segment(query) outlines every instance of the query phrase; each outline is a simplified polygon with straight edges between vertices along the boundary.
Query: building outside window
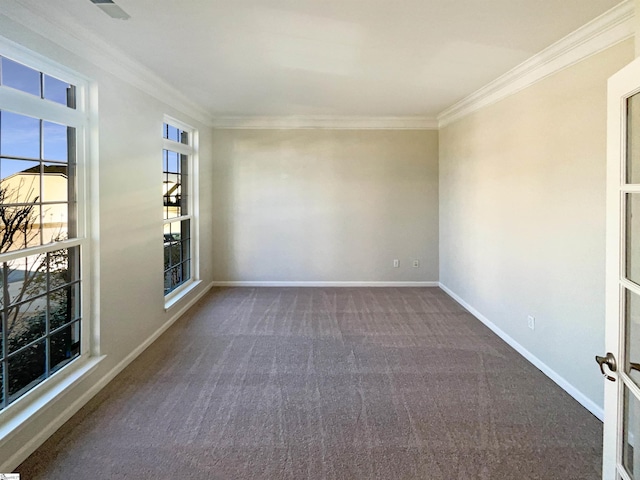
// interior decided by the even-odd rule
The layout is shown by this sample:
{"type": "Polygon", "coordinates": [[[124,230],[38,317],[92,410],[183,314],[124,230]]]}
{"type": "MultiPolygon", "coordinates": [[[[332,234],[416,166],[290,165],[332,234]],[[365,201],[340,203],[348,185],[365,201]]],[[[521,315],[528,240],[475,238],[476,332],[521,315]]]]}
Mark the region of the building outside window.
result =
{"type": "Polygon", "coordinates": [[[84,111],[86,87],[81,79],[73,79],[63,71],[52,71],[0,55],[0,410],[5,408],[73,361],[89,351],[89,342],[83,318],[83,305],[86,288],[84,254],[88,250],[84,203],[85,188],[83,164],[86,115],[84,111]]]}
{"type": "Polygon", "coordinates": [[[163,207],[164,229],[163,235],[164,255],[164,293],[167,300],[181,292],[197,278],[196,242],[197,238],[194,183],[193,179],[196,161],[195,156],[196,151],[195,144],[197,133],[193,128],[167,117],[163,126],[163,207]]]}

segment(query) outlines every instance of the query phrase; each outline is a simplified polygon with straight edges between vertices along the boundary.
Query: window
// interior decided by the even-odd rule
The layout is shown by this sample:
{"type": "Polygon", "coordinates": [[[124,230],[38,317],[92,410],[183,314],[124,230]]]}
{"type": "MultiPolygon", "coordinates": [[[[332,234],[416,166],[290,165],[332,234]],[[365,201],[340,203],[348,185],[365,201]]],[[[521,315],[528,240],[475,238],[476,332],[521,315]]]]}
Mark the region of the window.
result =
{"type": "Polygon", "coordinates": [[[86,87],[82,81],[61,70],[54,72],[27,65],[0,54],[0,409],[4,409],[58,371],[89,351],[88,336],[83,319],[83,304],[86,294],[83,258],[88,247],[86,243],[86,226],[83,220],[85,186],[81,172],[86,115],[82,108],[76,108],[82,102],[86,87]]]}
{"type": "Polygon", "coordinates": [[[195,144],[196,132],[191,128],[172,119],[167,119],[163,126],[163,203],[164,225],[163,239],[164,251],[164,292],[166,299],[180,292],[196,278],[195,237],[196,227],[195,223],[193,170],[195,165],[195,144]]]}

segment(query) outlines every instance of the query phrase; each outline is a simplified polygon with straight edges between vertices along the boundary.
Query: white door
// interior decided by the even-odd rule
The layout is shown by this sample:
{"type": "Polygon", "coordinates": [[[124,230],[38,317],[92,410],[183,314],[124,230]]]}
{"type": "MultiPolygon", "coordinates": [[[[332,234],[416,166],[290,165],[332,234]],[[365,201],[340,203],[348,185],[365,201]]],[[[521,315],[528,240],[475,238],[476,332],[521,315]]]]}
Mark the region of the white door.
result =
{"type": "Polygon", "coordinates": [[[635,61],[610,78],[608,93],[607,186],[607,248],[606,309],[606,353],[602,352],[598,360],[605,375],[605,407],[603,470],[603,480],[640,480],[640,59],[635,61]]]}

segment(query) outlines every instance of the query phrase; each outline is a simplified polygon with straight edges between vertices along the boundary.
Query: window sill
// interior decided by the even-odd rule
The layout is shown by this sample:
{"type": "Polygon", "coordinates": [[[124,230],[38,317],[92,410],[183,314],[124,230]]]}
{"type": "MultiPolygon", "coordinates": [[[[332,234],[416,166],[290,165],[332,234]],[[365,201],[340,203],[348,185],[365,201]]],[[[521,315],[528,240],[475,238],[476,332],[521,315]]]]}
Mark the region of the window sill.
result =
{"type": "Polygon", "coordinates": [[[199,286],[203,282],[200,280],[190,280],[190,281],[181,286],[166,296],[165,297],[165,311],[167,311],[177,304],[181,300],[189,294],[199,286]]]}
{"type": "Polygon", "coordinates": [[[79,358],[32,389],[3,410],[0,414],[0,444],[4,444],[24,426],[30,421],[34,420],[41,414],[43,409],[59,400],[65,392],[76,385],[96,369],[99,364],[106,356],[79,358]]]}

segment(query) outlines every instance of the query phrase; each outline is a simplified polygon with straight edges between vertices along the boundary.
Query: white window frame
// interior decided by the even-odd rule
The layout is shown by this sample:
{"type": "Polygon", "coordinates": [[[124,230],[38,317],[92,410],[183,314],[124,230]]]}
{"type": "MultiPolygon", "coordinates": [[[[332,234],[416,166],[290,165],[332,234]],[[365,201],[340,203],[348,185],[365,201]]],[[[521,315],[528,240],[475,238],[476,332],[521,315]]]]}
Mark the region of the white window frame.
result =
{"type": "Polygon", "coordinates": [[[80,250],[81,281],[80,286],[81,343],[79,356],[44,380],[0,411],[0,443],[8,442],[41,411],[92,372],[105,357],[100,354],[98,259],[93,253],[98,248],[98,229],[99,197],[98,193],[97,84],[86,77],[22,46],[0,36],[0,55],[76,86],[76,105],[75,109],[5,86],[0,86],[0,109],[74,127],[76,131],[76,174],[77,236],[73,239],[9,253],[2,256],[2,261],[23,257],[31,252],[48,252],[67,247],[78,246],[80,250]]]}
{"type": "MultiPolygon", "coordinates": [[[[199,271],[200,258],[199,251],[199,209],[198,174],[198,146],[199,138],[197,129],[186,123],[168,115],[163,116],[163,125],[168,124],[188,133],[189,143],[185,144],[166,139],[161,134],[162,142],[162,149],[172,151],[187,156],[187,184],[188,214],[168,219],[163,219],[163,227],[167,224],[190,219],[190,253],[191,257],[190,278],[178,287],[164,296],[165,310],[169,309],[201,283],[199,271]]],[[[164,284],[164,270],[162,277],[164,284]]]]}

